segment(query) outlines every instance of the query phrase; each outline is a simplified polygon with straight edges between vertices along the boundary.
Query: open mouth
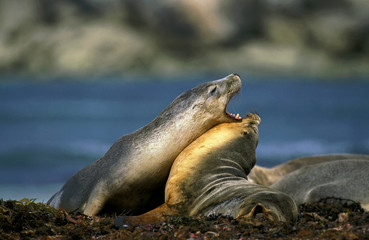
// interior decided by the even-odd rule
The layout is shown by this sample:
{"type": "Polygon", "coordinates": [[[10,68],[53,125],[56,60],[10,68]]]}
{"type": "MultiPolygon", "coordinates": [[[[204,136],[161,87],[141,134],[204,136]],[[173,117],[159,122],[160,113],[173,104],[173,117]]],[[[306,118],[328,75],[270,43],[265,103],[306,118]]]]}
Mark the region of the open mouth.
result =
{"type": "Polygon", "coordinates": [[[231,118],[237,120],[242,120],[242,118],[238,113],[236,114],[231,113],[227,112],[225,113],[231,118]]]}
{"type": "MultiPolygon", "coordinates": [[[[225,114],[230,118],[233,120],[242,121],[242,118],[239,113],[236,114],[228,112],[229,111],[225,110],[225,114]]],[[[227,104],[226,108],[227,108],[230,101],[239,91],[240,90],[240,86],[238,89],[234,91],[227,104]]]]}
{"type": "Polygon", "coordinates": [[[236,114],[228,112],[226,109],[228,106],[228,104],[233,97],[240,91],[242,84],[239,75],[235,74],[232,75],[234,75],[237,77],[238,81],[234,81],[230,91],[229,93],[229,97],[228,102],[225,108],[225,111],[224,111],[227,116],[233,120],[240,121],[242,121],[242,118],[239,113],[236,114]]]}

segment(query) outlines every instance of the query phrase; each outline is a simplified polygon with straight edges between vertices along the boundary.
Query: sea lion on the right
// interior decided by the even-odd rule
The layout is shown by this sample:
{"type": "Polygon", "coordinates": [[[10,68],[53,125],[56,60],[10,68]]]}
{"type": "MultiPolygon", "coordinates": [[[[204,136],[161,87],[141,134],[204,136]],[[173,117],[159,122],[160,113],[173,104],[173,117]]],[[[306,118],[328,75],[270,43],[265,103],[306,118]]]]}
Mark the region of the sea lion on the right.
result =
{"type": "Polygon", "coordinates": [[[269,186],[281,179],[288,174],[299,169],[303,168],[303,167],[320,163],[333,161],[340,160],[361,159],[369,161],[369,155],[355,154],[327,154],[325,155],[318,155],[302,157],[291,160],[271,168],[263,167],[256,165],[252,168],[249,175],[248,174],[249,181],[265,186],[269,186]]]}
{"type": "Polygon", "coordinates": [[[366,211],[369,211],[369,156],[356,154],[333,154],[329,155],[315,156],[295,159],[270,169],[256,166],[252,169],[249,178],[253,182],[264,185],[288,194],[295,200],[298,205],[307,202],[315,202],[328,197],[332,197],[353,200],[359,202],[366,211]]]}

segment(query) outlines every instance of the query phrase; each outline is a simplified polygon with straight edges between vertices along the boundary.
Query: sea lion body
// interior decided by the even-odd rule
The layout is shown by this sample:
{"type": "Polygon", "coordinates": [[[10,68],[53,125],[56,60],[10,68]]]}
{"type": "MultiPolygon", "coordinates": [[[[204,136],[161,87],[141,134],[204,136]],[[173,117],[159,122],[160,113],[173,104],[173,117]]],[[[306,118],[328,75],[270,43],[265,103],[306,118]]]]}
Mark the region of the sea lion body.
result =
{"type": "Polygon", "coordinates": [[[353,159],[347,159],[323,162],[303,167],[288,174],[270,186],[272,188],[283,192],[289,195],[295,200],[298,205],[307,202],[316,202],[324,198],[330,197],[353,200],[360,203],[363,208],[367,211],[369,211],[369,159],[353,159]]]}
{"type": "Polygon", "coordinates": [[[57,208],[61,207],[69,211],[78,210],[88,215],[95,215],[101,212],[120,212],[141,213],[153,208],[163,202],[162,192],[172,163],[179,153],[194,140],[215,125],[220,123],[237,121],[239,120],[226,113],[226,107],[229,101],[241,88],[241,81],[238,75],[232,74],[222,79],[204,83],[180,95],[150,123],[144,127],[130,134],[123,136],[116,141],[104,156],[76,173],[48,202],[49,205],[57,208]]]}
{"type": "Polygon", "coordinates": [[[279,190],[289,195],[295,200],[298,205],[307,202],[315,202],[325,198],[330,197],[353,200],[359,202],[366,211],[369,211],[369,155],[355,154],[330,154],[326,155],[322,155],[303,157],[291,160],[272,168],[267,168],[256,166],[252,169],[248,177],[250,181],[279,190]]]}
{"type": "Polygon", "coordinates": [[[296,219],[297,209],[292,199],[285,194],[267,187],[251,183],[247,179],[247,175],[256,162],[255,150],[258,142],[258,126],[261,119],[255,114],[250,114],[239,123],[226,123],[218,125],[209,130],[192,143],[178,156],[173,164],[165,189],[165,203],[159,207],[143,215],[127,217],[123,216],[116,219],[114,224],[121,226],[125,224],[134,225],[149,223],[163,220],[165,215],[197,216],[224,215],[236,218],[249,217],[261,212],[265,213],[274,220],[285,221],[292,221],[296,219]]]}
{"type": "Polygon", "coordinates": [[[325,155],[319,155],[302,157],[291,160],[271,168],[262,167],[257,165],[255,165],[248,176],[250,181],[265,186],[269,186],[278,181],[288,174],[292,172],[300,169],[306,166],[314,165],[320,163],[333,161],[340,160],[361,159],[369,161],[369,155],[355,154],[327,154],[325,155]]]}

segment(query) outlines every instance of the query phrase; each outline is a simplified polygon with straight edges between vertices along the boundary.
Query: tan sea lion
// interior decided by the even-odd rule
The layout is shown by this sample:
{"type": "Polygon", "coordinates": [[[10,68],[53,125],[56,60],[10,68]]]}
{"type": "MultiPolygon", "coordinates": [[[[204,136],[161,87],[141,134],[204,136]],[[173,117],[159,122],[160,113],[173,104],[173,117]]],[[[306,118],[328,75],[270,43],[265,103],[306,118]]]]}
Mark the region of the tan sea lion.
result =
{"type": "Polygon", "coordinates": [[[136,216],[121,216],[115,219],[115,225],[122,227],[126,224],[133,225],[152,223],[164,220],[166,215],[196,216],[223,215],[230,216],[234,218],[247,218],[263,212],[271,219],[277,221],[292,221],[296,219],[297,213],[297,208],[293,200],[285,194],[267,187],[251,183],[247,179],[247,175],[256,162],[255,150],[258,142],[258,126],[260,122],[259,116],[255,114],[250,114],[239,123],[226,123],[215,126],[201,136],[182,151],[173,164],[165,189],[165,203],[157,208],[142,215],[136,216]]]}
{"type": "Polygon", "coordinates": [[[150,123],[144,127],[130,134],[123,136],[116,141],[104,156],[81,170],[76,174],[48,201],[49,205],[57,208],[61,207],[69,211],[78,210],[88,215],[95,215],[101,212],[127,212],[139,214],[155,207],[164,202],[162,193],[171,165],[180,152],[194,140],[216,124],[227,122],[238,122],[242,118],[226,113],[226,107],[229,101],[241,88],[241,80],[237,74],[232,74],[222,79],[204,83],[180,95],[150,123]]]}
{"type": "Polygon", "coordinates": [[[299,169],[303,168],[303,167],[320,163],[333,161],[340,160],[361,159],[369,161],[369,155],[355,154],[328,154],[326,155],[319,155],[303,157],[297,158],[281,164],[271,168],[262,167],[257,165],[251,170],[249,176],[248,174],[249,181],[266,186],[270,186],[272,184],[276,182],[288,174],[299,169]]]}

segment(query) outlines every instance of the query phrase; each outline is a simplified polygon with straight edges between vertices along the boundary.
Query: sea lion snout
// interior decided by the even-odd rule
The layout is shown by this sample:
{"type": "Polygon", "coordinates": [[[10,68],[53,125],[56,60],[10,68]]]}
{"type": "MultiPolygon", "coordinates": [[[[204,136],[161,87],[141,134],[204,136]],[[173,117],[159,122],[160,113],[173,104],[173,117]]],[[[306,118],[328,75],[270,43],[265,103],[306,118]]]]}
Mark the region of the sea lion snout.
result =
{"type": "Polygon", "coordinates": [[[239,74],[235,73],[228,75],[227,78],[231,78],[236,81],[241,81],[240,76],[239,74]]]}
{"type": "Polygon", "coordinates": [[[242,82],[240,76],[237,74],[231,74],[227,76],[226,75],[227,88],[233,89],[231,91],[233,95],[237,93],[241,88],[242,82]]]}
{"type": "Polygon", "coordinates": [[[259,126],[261,122],[261,119],[259,115],[255,113],[249,113],[249,115],[248,113],[244,119],[246,123],[247,122],[250,125],[254,125],[259,126]]]}
{"type": "MultiPolygon", "coordinates": [[[[253,133],[253,136],[254,134],[257,140],[258,138],[258,128],[261,122],[261,119],[259,115],[255,113],[250,113],[245,116],[247,117],[242,118],[241,127],[244,135],[245,134],[253,133]]],[[[258,140],[255,141],[258,142],[258,140]]]]}
{"type": "Polygon", "coordinates": [[[236,73],[233,73],[234,76],[240,77],[240,75],[236,73]]]}

